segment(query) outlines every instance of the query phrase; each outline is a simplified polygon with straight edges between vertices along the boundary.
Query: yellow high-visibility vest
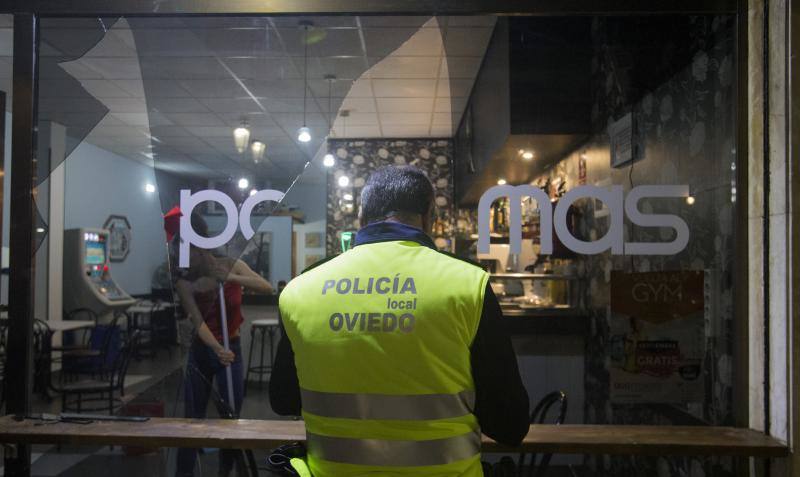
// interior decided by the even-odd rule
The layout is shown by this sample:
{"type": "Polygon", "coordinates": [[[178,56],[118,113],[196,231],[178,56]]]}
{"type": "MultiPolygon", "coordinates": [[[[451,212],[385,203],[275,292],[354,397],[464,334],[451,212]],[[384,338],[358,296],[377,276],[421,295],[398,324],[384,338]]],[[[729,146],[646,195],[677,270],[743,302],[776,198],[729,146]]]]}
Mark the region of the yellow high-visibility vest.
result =
{"type": "Polygon", "coordinates": [[[473,412],[475,396],[470,361],[470,347],[479,325],[488,274],[478,267],[411,241],[393,241],[360,245],[300,275],[288,284],[280,298],[280,309],[286,332],[293,348],[301,392],[302,410],[307,432],[309,468],[314,477],[372,475],[381,471],[388,475],[481,476],[479,424],[473,412]]]}

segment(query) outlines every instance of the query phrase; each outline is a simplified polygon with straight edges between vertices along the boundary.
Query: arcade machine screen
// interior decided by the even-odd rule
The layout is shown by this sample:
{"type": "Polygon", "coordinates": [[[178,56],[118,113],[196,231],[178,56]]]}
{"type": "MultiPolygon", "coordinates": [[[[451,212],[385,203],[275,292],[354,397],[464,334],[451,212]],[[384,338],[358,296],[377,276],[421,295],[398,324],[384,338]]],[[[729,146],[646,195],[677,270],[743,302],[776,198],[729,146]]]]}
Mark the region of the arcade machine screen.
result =
{"type": "Polygon", "coordinates": [[[89,275],[93,277],[101,277],[104,270],[104,266],[106,262],[106,251],[105,236],[100,234],[90,233],[84,233],[85,257],[85,262],[89,269],[89,275]]]}
{"type": "Polygon", "coordinates": [[[100,236],[97,234],[92,234],[86,233],[86,258],[87,264],[94,265],[100,265],[105,263],[105,248],[104,237],[100,236]]]}

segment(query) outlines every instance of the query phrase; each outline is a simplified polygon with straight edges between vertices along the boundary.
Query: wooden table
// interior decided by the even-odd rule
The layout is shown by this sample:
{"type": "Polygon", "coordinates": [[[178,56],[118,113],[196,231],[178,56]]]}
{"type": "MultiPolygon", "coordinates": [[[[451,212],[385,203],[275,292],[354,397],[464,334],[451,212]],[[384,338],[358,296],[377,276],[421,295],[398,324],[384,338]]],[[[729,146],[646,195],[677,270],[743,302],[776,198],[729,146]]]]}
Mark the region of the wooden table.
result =
{"type": "MultiPolygon", "coordinates": [[[[304,422],[299,421],[240,420],[155,418],[143,423],[115,422],[98,422],[86,425],[61,423],[39,425],[33,420],[16,421],[12,416],[0,417],[0,443],[58,444],[65,445],[117,445],[155,447],[188,447],[254,449],[270,449],[286,443],[305,440],[304,422]]],[[[673,455],[708,455],[775,458],[788,456],[788,447],[784,444],[755,430],[726,427],[571,425],[532,425],[521,447],[512,449],[498,444],[487,437],[483,437],[483,452],[549,452],[563,454],[673,455]]]]}
{"type": "Polygon", "coordinates": [[[95,322],[90,320],[62,320],[58,321],[48,321],[46,322],[51,331],[56,332],[65,332],[91,328],[95,326],[95,322]]]}

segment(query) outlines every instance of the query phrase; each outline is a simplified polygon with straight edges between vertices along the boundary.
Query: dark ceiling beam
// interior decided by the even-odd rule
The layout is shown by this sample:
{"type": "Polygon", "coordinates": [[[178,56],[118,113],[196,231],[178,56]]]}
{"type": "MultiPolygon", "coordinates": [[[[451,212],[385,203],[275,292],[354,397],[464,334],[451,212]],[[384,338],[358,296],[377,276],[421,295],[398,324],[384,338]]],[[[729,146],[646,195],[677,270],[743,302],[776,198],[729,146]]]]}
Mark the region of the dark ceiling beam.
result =
{"type": "Polygon", "coordinates": [[[737,11],[737,0],[607,0],[602,2],[595,0],[348,0],[167,0],[153,1],[131,0],[11,0],[0,7],[0,13],[36,13],[42,15],[75,16],[106,16],[163,15],[168,14],[191,15],[246,15],[269,14],[273,15],[334,14],[386,15],[395,14],[409,15],[422,14],[457,15],[480,14],[494,14],[513,15],[518,14],[551,15],[574,14],[598,15],[647,14],[682,14],[733,13],[737,11]]]}

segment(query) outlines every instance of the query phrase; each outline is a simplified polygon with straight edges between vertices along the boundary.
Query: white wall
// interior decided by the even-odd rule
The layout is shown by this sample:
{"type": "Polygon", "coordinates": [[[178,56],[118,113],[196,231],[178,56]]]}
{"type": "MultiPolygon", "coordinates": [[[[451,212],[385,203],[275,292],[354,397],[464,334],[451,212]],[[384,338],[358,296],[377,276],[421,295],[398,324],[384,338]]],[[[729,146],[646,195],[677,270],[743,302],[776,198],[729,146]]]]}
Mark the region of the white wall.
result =
{"type": "Polygon", "coordinates": [[[306,259],[307,255],[317,256],[323,259],[326,255],[325,230],[325,220],[319,220],[312,222],[308,222],[304,224],[295,224],[293,228],[295,234],[296,246],[295,255],[296,271],[299,275],[309,264],[306,259]],[[320,247],[306,247],[306,233],[316,233],[321,234],[321,240],[320,247]]]}
{"type": "Polygon", "coordinates": [[[151,292],[151,282],[154,270],[167,259],[162,216],[158,193],[148,193],[143,189],[147,182],[155,184],[153,168],[109,152],[87,143],[83,142],[70,154],[66,161],[65,200],[65,228],[92,227],[101,228],[110,214],[127,216],[132,228],[131,250],[124,262],[111,262],[111,274],[121,288],[131,294],[146,294],[151,292]]]}
{"type": "Polygon", "coordinates": [[[288,192],[284,198],[283,203],[289,206],[296,206],[305,213],[304,221],[308,224],[313,222],[322,221],[323,225],[326,219],[327,189],[325,184],[309,184],[297,183],[288,192]]]}

